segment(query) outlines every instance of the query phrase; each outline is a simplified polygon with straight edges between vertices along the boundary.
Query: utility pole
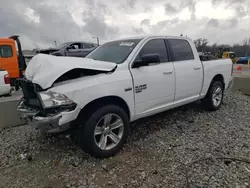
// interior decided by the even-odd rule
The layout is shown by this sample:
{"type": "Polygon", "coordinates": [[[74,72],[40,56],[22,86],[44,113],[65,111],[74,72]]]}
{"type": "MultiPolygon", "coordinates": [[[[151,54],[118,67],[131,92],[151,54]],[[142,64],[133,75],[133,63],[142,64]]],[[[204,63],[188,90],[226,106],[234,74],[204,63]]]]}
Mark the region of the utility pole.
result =
{"type": "Polygon", "coordinates": [[[97,41],[98,47],[99,45],[99,38],[97,37],[92,37],[98,40],[97,41]]]}

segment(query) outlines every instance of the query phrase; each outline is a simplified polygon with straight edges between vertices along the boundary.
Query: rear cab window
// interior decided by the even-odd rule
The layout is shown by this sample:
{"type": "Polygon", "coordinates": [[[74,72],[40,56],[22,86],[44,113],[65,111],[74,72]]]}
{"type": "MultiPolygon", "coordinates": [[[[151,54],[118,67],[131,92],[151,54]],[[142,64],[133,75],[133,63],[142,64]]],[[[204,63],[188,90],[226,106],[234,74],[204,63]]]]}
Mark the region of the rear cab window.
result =
{"type": "Polygon", "coordinates": [[[174,60],[177,61],[191,60],[194,59],[194,55],[191,47],[188,41],[183,39],[170,39],[168,40],[170,44],[170,45],[172,48],[173,53],[174,57],[174,60]]]}
{"type": "Polygon", "coordinates": [[[3,58],[9,58],[13,56],[13,53],[12,46],[8,45],[0,45],[0,57],[3,58]]]}

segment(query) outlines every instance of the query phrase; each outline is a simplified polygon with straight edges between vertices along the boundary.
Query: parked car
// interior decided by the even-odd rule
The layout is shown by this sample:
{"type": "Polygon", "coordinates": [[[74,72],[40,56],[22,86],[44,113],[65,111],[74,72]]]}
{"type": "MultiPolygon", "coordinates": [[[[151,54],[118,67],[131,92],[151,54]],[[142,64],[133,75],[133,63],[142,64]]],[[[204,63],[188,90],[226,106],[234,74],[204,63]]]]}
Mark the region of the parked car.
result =
{"type": "Polygon", "coordinates": [[[58,57],[43,55],[38,55],[33,58],[27,68],[25,74],[26,78],[18,81],[23,90],[24,96],[17,108],[24,118],[31,120],[32,126],[48,133],[60,132],[69,129],[71,124],[77,125],[81,146],[92,155],[98,157],[108,157],[114,155],[123,147],[128,135],[130,122],[190,103],[201,100],[206,108],[210,110],[218,110],[222,104],[224,93],[230,86],[232,82],[232,60],[224,59],[205,61],[200,61],[198,53],[191,39],[182,37],[154,36],[146,37],[131,38],[113,41],[104,44],[89,54],[86,58],[58,57]]]}
{"type": "Polygon", "coordinates": [[[237,59],[236,64],[240,64],[247,65],[249,64],[250,56],[245,56],[247,57],[241,57],[237,59]]]}
{"type": "Polygon", "coordinates": [[[56,48],[52,48],[44,49],[36,52],[38,53],[49,54],[57,56],[63,56],[80,57],[84,57],[87,55],[97,47],[98,45],[93,43],[85,42],[67,42],[60,45],[56,48]]]}
{"type": "Polygon", "coordinates": [[[1,70],[0,68],[0,96],[7,96],[11,95],[10,77],[7,71],[5,70],[1,70]]]}

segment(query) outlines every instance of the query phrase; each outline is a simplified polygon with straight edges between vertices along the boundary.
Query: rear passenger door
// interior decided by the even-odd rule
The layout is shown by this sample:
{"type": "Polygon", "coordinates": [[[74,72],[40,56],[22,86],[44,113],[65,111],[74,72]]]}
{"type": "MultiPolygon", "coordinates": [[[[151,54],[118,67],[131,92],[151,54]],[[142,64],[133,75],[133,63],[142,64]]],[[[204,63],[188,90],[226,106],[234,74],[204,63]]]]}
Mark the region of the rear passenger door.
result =
{"type": "Polygon", "coordinates": [[[199,56],[194,54],[192,48],[195,49],[195,45],[191,46],[188,40],[184,39],[168,39],[168,41],[172,49],[174,68],[175,66],[176,84],[175,103],[188,102],[194,101],[198,99],[202,87],[203,79],[203,69],[199,56]]]}
{"type": "Polygon", "coordinates": [[[174,102],[175,84],[175,80],[173,63],[169,61],[169,57],[165,43],[164,38],[156,38],[147,40],[139,51],[134,61],[139,60],[141,56],[151,54],[159,54],[161,63],[153,63],[146,66],[142,66],[138,68],[132,68],[130,69],[133,79],[134,84],[135,100],[135,109],[137,118],[139,118],[154,114],[163,111],[174,102]]]}

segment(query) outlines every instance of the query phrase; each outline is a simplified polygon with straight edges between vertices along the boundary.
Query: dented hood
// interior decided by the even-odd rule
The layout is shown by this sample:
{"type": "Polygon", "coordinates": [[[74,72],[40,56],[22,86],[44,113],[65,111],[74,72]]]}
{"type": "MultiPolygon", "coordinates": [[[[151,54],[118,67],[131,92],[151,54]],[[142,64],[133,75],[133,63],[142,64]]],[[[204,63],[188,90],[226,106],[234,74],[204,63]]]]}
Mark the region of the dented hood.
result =
{"type": "Polygon", "coordinates": [[[26,78],[34,83],[38,84],[44,89],[51,87],[54,82],[62,75],[67,72],[71,70],[80,68],[81,69],[98,70],[104,72],[102,71],[106,71],[108,72],[113,70],[117,65],[114,63],[102,61],[98,61],[86,58],[67,57],[55,56],[43,54],[38,54],[32,58],[27,67],[25,72],[25,76],[26,78]]]}

